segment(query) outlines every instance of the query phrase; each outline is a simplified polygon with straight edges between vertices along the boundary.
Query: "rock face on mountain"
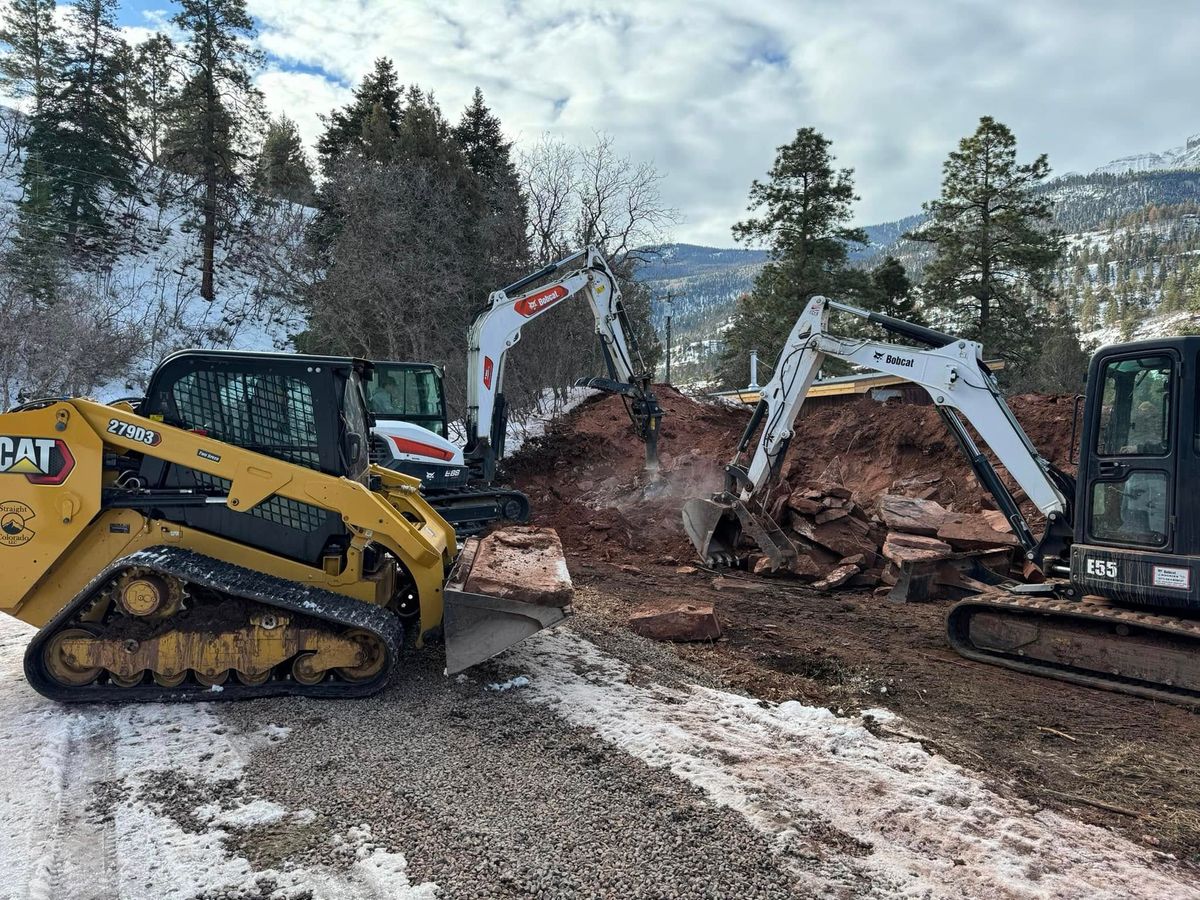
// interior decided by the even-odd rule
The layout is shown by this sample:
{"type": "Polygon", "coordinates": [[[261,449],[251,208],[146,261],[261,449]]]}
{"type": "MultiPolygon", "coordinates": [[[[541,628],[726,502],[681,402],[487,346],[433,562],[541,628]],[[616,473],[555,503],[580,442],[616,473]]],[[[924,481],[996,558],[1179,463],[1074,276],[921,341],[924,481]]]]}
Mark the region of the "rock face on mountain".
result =
{"type": "Polygon", "coordinates": [[[1200,133],[1189,137],[1184,145],[1159,152],[1146,152],[1119,158],[1097,168],[1095,174],[1121,175],[1123,174],[1159,170],[1200,169],[1200,133]]]}

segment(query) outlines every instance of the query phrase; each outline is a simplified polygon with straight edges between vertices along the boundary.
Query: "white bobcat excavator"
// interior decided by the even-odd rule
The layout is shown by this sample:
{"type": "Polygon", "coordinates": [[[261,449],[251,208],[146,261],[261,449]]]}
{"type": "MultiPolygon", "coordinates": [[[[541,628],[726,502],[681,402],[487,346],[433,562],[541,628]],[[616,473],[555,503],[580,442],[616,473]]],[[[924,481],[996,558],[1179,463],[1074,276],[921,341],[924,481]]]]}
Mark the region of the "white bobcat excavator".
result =
{"type": "Polygon", "coordinates": [[[980,344],[816,296],[794,324],[777,365],[727,470],[726,489],[712,498],[687,501],[683,511],[684,527],[701,556],[710,564],[736,564],[744,533],[779,567],[798,551],[790,538],[762,509],[764,498],[783,461],[802,402],[826,357],[905,378],[925,389],[983,485],[1006,516],[1028,559],[1048,577],[1044,584],[1010,583],[959,601],[947,614],[948,636],[953,648],[968,658],[1092,686],[1193,705],[1200,704],[1200,548],[1200,508],[1189,505],[1189,487],[1200,476],[1199,337],[1168,338],[1104,347],[1091,360],[1084,405],[1079,472],[1074,479],[1043,458],[1015,419],[984,362],[980,344]],[[840,336],[827,330],[831,310],[859,316],[929,350],[840,336]],[[1046,519],[1041,535],[1035,535],[1014,497],[963,423],[965,419],[1046,519]],[[748,465],[744,459],[759,425],[763,431],[748,465]]]}
{"type": "Polygon", "coordinates": [[[525,324],[580,295],[588,300],[606,363],[607,377],[581,378],[576,385],[622,395],[635,430],[645,443],[647,468],[657,468],[657,440],[663,412],[651,389],[653,372],[644,365],[623,305],[616,277],[598,249],[590,246],[491,294],[469,330],[467,378],[466,446],[462,448],[449,439],[441,369],[430,364],[375,361],[376,380],[369,402],[376,419],[372,442],[372,462],[422,479],[422,493],[460,535],[475,533],[496,520],[527,521],[530,513],[528,498],[519,491],[494,486],[497,464],[504,454],[507,425],[507,406],[503,393],[506,353],[519,342],[525,324]]]}

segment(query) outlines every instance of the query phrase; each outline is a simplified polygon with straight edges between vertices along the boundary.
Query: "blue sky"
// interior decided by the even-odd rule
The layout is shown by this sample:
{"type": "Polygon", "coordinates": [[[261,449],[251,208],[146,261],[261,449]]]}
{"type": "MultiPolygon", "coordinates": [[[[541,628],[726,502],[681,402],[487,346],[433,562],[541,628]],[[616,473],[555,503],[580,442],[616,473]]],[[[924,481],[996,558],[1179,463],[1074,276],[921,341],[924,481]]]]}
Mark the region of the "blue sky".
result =
{"type": "MultiPolygon", "coordinates": [[[[546,133],[585,143],[597,129],[612,134],[621,152],[653,163],[667,175],[663,194],[682,216],[675,239],[730,246],[729,226],[743,213],[749,183],[768,169],[776,146],[790,139],[799,126],[814,125],[832,139],[839,165],[855,168],[859,224],[890,220],[916,211],[938,191],[943,158],[982,115],[993,115],[1015,130],[1023,157],[1046,151],[1056,172],[1088,171],[1118,156],[1176,146],[1200,129],[1200,94],[1194,87],[1200,20],[1194,0],[1007,0],[1003,3],[968,0],[618,0],[247,0],[270,64],[258,79],[273,112],[287,111],[311,142],[320,129],[317,115],[346,100],[351,86],[380,54],[394,57],[403,81],[432,89],[452,119],[478,84],[519,148],[546,133]]],[[[136,29],[152,25],[172,5],[160,0],[125,0],[123,22],[136,29]]]]}

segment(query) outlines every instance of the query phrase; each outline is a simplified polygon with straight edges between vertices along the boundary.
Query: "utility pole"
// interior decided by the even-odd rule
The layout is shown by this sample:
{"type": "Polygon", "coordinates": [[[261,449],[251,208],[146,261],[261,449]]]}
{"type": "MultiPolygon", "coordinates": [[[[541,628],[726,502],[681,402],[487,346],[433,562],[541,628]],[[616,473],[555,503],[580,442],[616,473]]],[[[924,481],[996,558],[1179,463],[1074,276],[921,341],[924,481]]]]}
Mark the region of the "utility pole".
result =
{"type": "Polygon", "coordinates": [[[669,385],[671,381],[672,341],[672,326],[673,304],[675,297],[674,291],[668,290],[663,298],[666,305],[667,312],[666,319],[666,366],[665,383],[669,385]]]}

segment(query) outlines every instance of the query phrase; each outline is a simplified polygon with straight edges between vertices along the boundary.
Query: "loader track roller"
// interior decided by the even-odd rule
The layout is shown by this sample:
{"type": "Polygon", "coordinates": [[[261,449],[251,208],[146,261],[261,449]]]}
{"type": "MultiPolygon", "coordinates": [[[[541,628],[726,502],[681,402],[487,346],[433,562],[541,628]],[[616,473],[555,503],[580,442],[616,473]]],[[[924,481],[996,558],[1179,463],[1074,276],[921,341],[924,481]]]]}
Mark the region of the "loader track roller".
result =
{"type": "Polygon", "coordinates": [[[384,687],[399,657],[402,640],[401,622],[393,612],[329,591],[270,576],[180,548],[163,546],[146,549],[113,562],[36,635],[25,653],[25,677],[43,695],[62,702],[140,701],[237,699],[289,694],[323,697],[364,696],[384,687]],[[169,598],[181,597],[177,607],[147,601],[154,590],[169,598]],[[130,609],[150,611],[131,615],[130,609]]]}
{"type": "Polygon", "coordinates": [[[999,590],[964,599],[951,608],[946,618],[949,644],[965,658],[1082,685],[1189,706],[1200,706],[1200,622],[1083,600],[1070,600],[1053,596],[1022,596],[999,590]]]}

